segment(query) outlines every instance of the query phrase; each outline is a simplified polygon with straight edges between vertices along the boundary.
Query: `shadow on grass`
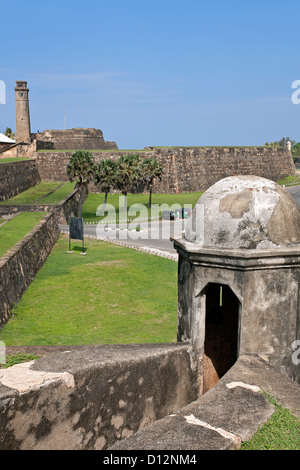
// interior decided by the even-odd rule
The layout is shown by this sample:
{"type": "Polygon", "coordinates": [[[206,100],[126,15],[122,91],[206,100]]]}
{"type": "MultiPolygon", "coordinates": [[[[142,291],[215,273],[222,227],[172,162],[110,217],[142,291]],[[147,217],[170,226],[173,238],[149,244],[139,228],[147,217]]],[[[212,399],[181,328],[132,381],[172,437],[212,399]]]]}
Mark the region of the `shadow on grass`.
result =
{"type": "Polygon", "coordinates": [[[88,250],[88,247],[84,246],[85,247],[79,246],[74,246],[70,249],[72,249],[72,251],[85,252],[85,254],[88,250]]]}

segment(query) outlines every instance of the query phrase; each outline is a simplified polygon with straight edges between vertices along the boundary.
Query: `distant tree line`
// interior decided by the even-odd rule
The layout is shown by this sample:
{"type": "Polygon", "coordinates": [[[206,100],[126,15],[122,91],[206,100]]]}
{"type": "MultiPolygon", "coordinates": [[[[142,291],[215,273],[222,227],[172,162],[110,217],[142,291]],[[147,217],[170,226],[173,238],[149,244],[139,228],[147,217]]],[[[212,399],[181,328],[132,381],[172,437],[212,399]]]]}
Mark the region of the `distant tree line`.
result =
{"type": "Polygon", "coordinates": [[[290,139],[290,137],[283,137],[281,140],[272,142],[267,142],[263,145],[265,146],[274,147],[285,147],[287,146],[287,142],[291,142],[291,150],[294,162],[296,163],[300,163],[300,142],[297,143],[295,140],[290,139]]]}
{"type": "Polygon", "coordinates": [[[292,146],[292,155],[295,163],[300,163],[300,142],[296,143],[292,146]]]}
{"type": "Polygon", "coordinates": [[[287,146],[287,142],[291,142],[292,147],[295,143],[296,145],[296,141],[295,141],[289,138],[291,137],[283,137],[281,140],[272,142],[267,142],[263,145],[265,146],[278,147],[285,147],[287,146]]]}
{"type": "Polygon", "coordinates": [[[124,208],[127,209],[127,194],[130,192],[137,192],[146,189],[149,193],[148,207],[151,207],[153,186],[157,180],[161,180],[163,172],[161,164],[154,158],[143,158],[138,154],[129,154],[121,155],[117,161],[109,159],[100,160],[100,162],[96,163],[92,154],[88,151],[77,151],[71,157],[67,166],[67,173],[70,181],[75,181],[79,187],[84,184],[93,183],[99,190],[105,194],[104,203],[102,209],[102,215],[104,215],[106,205],[109,192],[113,190],[119,190],[125,197],[124,204],[124,208]]]}

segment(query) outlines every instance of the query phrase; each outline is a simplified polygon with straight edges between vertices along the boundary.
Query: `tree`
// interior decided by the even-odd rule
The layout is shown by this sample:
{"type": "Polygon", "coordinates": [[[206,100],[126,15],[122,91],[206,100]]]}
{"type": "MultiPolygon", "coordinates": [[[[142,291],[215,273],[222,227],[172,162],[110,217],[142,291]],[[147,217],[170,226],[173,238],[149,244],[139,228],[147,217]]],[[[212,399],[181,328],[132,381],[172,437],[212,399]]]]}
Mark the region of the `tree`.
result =
{"type": "Polygon", "coordinates": [[[12,132],[11,128],[7,127],[4,133],[4,135],[14,140],[15,138],[15,134],[16,133],[12,132]]]}
{"type": "Polygon", "coordinates": [[[140,158],[139,154],[127,154],[119,157],[117,161],[116,168],[116,176],[115,187],[120,190],[125,197],[124,204],[124,210],[128,211],[127,210],[127,194],[131,191],[136,188],[140,180],[140,158]]]}
{"type": "Polygon", "coordinates": [[[163,173],[163,169],[161,165],[156,158],[146,158],[141,161],[140,166],[140,175],[143,182],[149,192],[149,196],[148,207],[151,208],[152,198],[152,193],[153,187],[157,179],[160,181],[163,173]]]}
{"type": "Polygon", "coordinates": [[[300,161],[300,142],[296,143],[292,146],[292,154],[294,162],[294,163],[299,165],[300,161]]]}
{"type": "Polygon", "coordinates": [[[78,188],[79,188],[80,194],[79,217],[81,217],[82,213],[82,201],[83,203],[82,194],[84,190],[88,190],[88,183],[93,182],[94,174],[94,157],[90,152],[86,151],[76,151],[71,157],[68,163],[67,168],[67,173],[70,181],[75,181],[78,188]]]}
{"type": "Polygon", "coordinates": [[[296,143],[296,142],[291,139],[289,138],[291,137],[283,137],[278,143],[279,147],[285,147],[287,146],[287,142],[290,142],[292,146],[293,145],[296,143]]]}
{"type": "Polygon", "coordinates": [[[104,203],[101,208],[100,215],[104,215],[107,202],[108,193],[111,189],[115,187],[116,181],[116,163],[110,159],[106,159],[101,161],[95,166],[94,175],[94,182],[96,186],[100,189],[100,191],[105,193],[104,203]]]}
{"type": "Polygon", "coordinates": [[[284,137],[278,141],[270,142],[271,143],[267,142],[263,145],[265,146],[278,147],[285,147],[287,146],[287,142],[290,141],[293,146],[296,142],[295,141],[290,139],[290,137],[284,137]]]}

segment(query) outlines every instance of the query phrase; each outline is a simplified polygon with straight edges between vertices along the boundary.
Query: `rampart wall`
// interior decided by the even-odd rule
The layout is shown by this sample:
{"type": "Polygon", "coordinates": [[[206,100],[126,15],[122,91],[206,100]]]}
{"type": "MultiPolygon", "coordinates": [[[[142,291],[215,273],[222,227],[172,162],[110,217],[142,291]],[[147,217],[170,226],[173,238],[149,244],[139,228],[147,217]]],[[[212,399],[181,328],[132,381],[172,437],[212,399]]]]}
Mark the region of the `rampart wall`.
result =
{"type": "Polygon", "coordinates": [[[23,191],[24,191],[37,184],[40,182],[40,177],[37,164],[34,160],[23,161],[8,163],[2,163],[0,158],[0,201],[3,201],[16,195],[23,191]]]}
{"type": "MultiPolygon", "coordinates": [[[[276,181],[290,175],[295,175],[295,166],[290,152],[284,148],[260,147],[233,147],[229,148],[223,147],[199,147],[195,148],[168,148],[134,151],[144,157],[156,157],[162,165],[164,170],[162,181],[155,184],[154,192],[163,193],[180,193],[198,191],[203,191],[222,178],[233,175],[252,175],[261,176],[276,181]]],[[[41,179],[48,179],[60,181],[68,179],[66,171],[66,166],[73,152],[53,152],[37,152],[35,156],[41,179]]],[[[96,161],[108,158],[115,160],[121,155],[129,152],[113,151],[111,152],[92,152],[96,161]]]]}

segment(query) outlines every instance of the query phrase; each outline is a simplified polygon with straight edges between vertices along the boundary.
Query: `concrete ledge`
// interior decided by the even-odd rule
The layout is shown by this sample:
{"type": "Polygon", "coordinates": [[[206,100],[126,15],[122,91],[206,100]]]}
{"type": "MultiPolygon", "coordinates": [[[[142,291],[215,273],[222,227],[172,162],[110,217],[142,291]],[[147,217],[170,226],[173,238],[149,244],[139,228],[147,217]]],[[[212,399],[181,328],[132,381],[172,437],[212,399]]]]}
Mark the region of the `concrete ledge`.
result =
{"type": "Polygon", "coordinates": [[[299,415],[300,405],[300,386],[291,380],[257,356],[242,356],[224,377],[218,382],[216,386],[200,398],[187,406],[165,418],[158,421],[125,440],[117,442],[110,450],[134,450],[138,449],[149,450],[222,450],[239,448],[242,441],[247,441],[254,435],[258,428],[270,418],[274,411],[273,407],[268,401],[266,395],[262,393],[262,389],[269,393],[283,406],[290,409],[295,415],[299,415]]]}
{"type": "Polygon", "coordinates": [[[196,389],[197,377],[191,360],[189,344],[177,343],[173,344],[146,344],[73,346],[63,352],[46,355],[37,360],[0,371],[0,449],[43,450],[187,450],[223,450],[240,448],[241,442],[250,439],[261,425],[270,418],[274,410],[262,390],[268,393],[282,405],[300,417],[300,386],[258,356],[241,356],[236,363],[214,388],[199,398],[196,389]]]}

